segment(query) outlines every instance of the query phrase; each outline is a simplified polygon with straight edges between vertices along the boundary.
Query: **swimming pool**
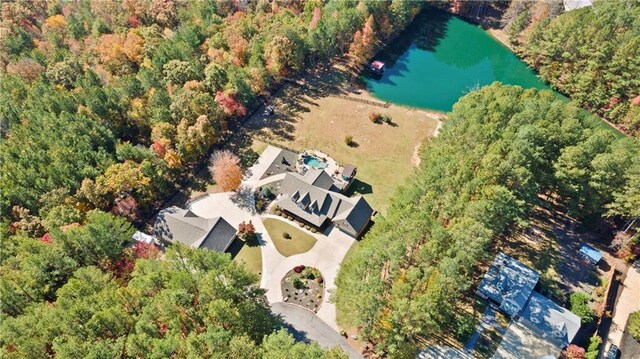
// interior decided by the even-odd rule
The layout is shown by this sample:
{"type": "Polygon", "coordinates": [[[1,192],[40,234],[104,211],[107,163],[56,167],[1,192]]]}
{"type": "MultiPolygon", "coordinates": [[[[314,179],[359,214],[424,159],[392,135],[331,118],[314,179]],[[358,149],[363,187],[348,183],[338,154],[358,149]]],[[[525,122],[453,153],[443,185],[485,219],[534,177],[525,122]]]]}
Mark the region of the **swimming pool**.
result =
{"type": "Polygon", "coordinates": [[[304,158],[304,164],[317,169],[324,169],[328,167],[327,163],[321,161],[321,160],[314,156],[308,156],[304,158]]]}

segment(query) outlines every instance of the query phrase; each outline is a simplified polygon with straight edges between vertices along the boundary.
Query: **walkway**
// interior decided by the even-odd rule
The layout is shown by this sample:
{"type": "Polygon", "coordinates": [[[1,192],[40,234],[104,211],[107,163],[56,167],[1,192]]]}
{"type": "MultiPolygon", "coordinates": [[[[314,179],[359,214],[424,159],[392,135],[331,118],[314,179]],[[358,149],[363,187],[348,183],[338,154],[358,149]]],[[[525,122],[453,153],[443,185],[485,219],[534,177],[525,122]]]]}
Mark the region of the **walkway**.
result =
{"type": "MultiPolygon", "coordinates": [[[[633,312],[640,310],[640,268],[636,267],[629,267],[625,280],[624,280],[622,292],[617,302],[616,302],[612,320],[612,325],[608,337],[607,342],[612,343],[619,347],[622,341],[624,329],[625,329],[629,315],[633,312]]],[[[608,350],[609,344],[608,344],[604,351],[608,350]]]]}
{"type": "Polygon", "coordinates": [[[505,330],[497,321],[495,316],[496,310],[492,305],[488,305],[476,329],[476,331],[470,339],[465,346],[465,350],[468,354],[472,352],[480,336],[485,329],[489,329],[494,328],[499,332],[504,334],[505,330]]]}
{"type": "MultiPolygon", "coordinates": [[[[294,266],[303,265],[317,268],[322,273],[328,292],[335,287],[335,280],[342,260],[351,246],[355,242],[353,238],[337,229],[333,228],[327,236],[315,233],[307,232],[318,240],[308,252],[288,257],[281,256],[269,238],[263,249],[263,271],[261,287],[267,289],[267,297],[270,303],[283,302],[280,286],[280,281],[294,266]]],[[[329,302],[329,295],[325,295],[323,302],[316,315],[336,331],[339,330],[336,319],[336,311],[335,304],[329,302]]],[[[269,215],[263,217],[285,221],[281,217],[269,215]]],[[[262,237],[268,238],[268,235],[262,237]]]]}
{"type": "Polygon", "coordinates": [[[307,342],[311,340],[318,342],[319,345],[325,348],[330,348],[339,346],[347,353],[350,358],[354,359],[363,357],[356,350],[351,347],[339,333],[325,323],[310,311],[301,307],[295,305],[282,303],[272,303],[272,310],[283,317],[285,323],[290,325],[289,330],[296,339],[300,341],[307,342]]]}
{"type": "MultiPolygon", "coordinates": [[[[207,218],[222,216],[232,225],[236,227],[243,221],[252,221],[257,233],[261,234],[260,241],[262,256],[262,276],[260,286],[267,290],[267,298],[270,303],[278,303],[283,301],[280,285],[281,280],[294,266],[303,265],[317,268],[321,272],[328,292],[335,288],[335,280],[341,263],[348,250],[356,240],[337,229],[333,228],[326,234],[307,232],[318,240],[316,244],[307,252],[289,257],[285,257],[278,252],[275,246],[262,222],[262,218],[273,218],[277,220],[289,222],[293,227],[297,225],[280,217],[272,215],[255,213],[252,193],[257,184],[264,184],[267,179],[260,181],[262,175],[268,166],[278,154],[279,149],[270,145],[250,170],[248,176],[244,179],[240,197],[233,193],[217,193],[209,195],[191,203],[189,207],[197,215],[207,218]]],[[[329,326],[335,330],[339,330],[336,319],[336,309],[335,304],[329,302],[329,295],[325,295],[317,316],[329,326]]]]}

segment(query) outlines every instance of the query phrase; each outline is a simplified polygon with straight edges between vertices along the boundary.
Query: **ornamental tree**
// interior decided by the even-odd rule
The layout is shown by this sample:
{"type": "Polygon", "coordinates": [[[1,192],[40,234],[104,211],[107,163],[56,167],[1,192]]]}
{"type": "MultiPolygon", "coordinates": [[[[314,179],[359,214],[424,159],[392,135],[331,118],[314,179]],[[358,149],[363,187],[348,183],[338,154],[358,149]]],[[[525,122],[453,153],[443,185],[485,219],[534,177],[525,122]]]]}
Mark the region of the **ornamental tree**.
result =
{"type": "Polygon", "coordinates": [[[210,173],[211,173],[215,183],[224,191],[233,191],[239,188],[242,180],[242,170],[240,167],[240,161],[239,157],[229,151],[226,150],[222,151],[217,151],[211,156],[209,168],[210,173]]]}

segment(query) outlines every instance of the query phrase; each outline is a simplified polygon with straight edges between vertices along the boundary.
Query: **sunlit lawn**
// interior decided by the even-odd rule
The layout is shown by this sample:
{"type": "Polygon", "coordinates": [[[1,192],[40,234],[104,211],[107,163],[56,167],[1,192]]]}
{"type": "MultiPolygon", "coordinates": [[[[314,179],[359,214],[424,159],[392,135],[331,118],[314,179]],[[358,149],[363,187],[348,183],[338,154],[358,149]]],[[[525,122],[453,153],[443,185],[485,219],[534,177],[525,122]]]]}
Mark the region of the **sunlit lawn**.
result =
{"type": "Polygon", "coordinates": [[[389,109],[329,96],[311,98],[303,91],[293,86],[287,86],[284,90],[279,92],[272,101],[278,112],[276,116],[265,121],[258,116],[247,121],[247,130],[253,133],[254,146],[259,146],[265,141],[303,151],[307,149],[317,149],[331,156],[340,164],[354,164],[358,169],[356,180],[350,189],[349,194],[362,194],[376,211],[385,211],[395,190],[414,169],[413,159],[417,148],[426,138],[430,137],[437,124],[436,120],[426,112],[393,105],[389,109]],[[392,116],[393,125],[372,123],[368,117],[372,111],[392,116]],[[357,144],[354,148],[347,146],[344,140],[346,135],[351,135],[357,144]]]}
{"type": "Polygon", "coordinates": [[[256,274],[260,277],[262,270],[262,256],[261,249],[257,241],[253,240],[246,243],[240,239],[236,239],[228,251],[232,256],[234,260],[245,265],[251,272],[256,274]]]}
{"type": "Polygon", "coordinates": [[[279,253],[286,257],[306,252],[310,250],[314,246],[317,241],[314,237],[291,225],[284,221],[271,218],[263,219],[263,223],[270,237],[279,253]],[[291,239],[285,239],[283,235],[285,232],[290,235],[291,239]]]}

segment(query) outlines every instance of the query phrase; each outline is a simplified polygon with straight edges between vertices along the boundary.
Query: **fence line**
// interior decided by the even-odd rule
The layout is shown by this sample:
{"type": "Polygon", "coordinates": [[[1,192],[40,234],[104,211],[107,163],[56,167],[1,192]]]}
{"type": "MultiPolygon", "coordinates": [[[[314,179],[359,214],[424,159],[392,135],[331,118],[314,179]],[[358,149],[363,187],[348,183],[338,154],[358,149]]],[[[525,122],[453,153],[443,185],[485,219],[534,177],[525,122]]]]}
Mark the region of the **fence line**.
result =
{"type": "Polygon", "coordinates": [[[343,99],[367,104],[381,107],[385,108],[389,108],[391,104],[390,102],[383,102],[385,103],[380,102],[363,99],[353,97],[344,95],[330,95],[330,96],[343,99]]]}

